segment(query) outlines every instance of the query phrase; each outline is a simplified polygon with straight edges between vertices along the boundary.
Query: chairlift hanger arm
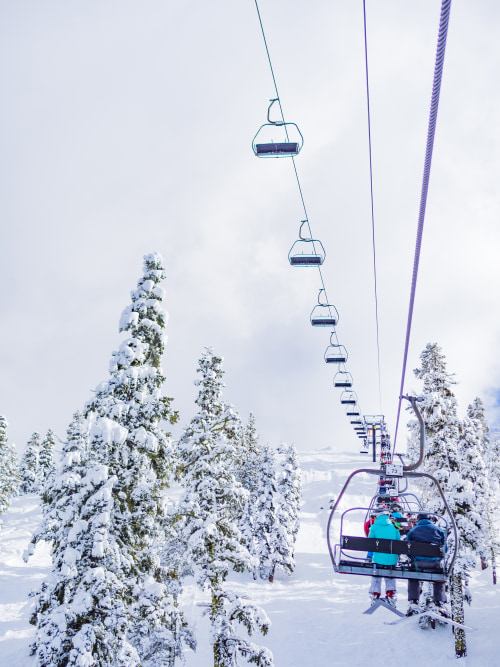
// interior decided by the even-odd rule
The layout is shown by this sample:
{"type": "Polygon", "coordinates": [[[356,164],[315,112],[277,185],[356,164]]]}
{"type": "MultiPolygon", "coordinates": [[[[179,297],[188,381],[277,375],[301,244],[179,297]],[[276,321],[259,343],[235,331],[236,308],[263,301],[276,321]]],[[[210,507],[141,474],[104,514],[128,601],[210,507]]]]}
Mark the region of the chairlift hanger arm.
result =
{"type": "Polygon", "coordinates": [[[284,120],[280,120],[276,121],[271,120],[270,115],[271,108],[275,102],[279,102],[279,98],[277,96],[276,98],[270,99],[270,104],[268,108],[267,115],[267,119],[268,123],[273,125],[280,126],[284,125],[285,124],[284,120]]]}
{"type": "Polygon", "coordinates": [[[419,422],[420,428],[420,446],[419,459],[414,463],[410,465],[403,466],[403,471],[409,471],[416,470],[423,463],[425,451],[425,427],[423,419],[421,414],[417,406],[417,402],[420,402],[424,399],[413,396],[408,395],[400,397],[409,401],[416,415],[419,422]]]}

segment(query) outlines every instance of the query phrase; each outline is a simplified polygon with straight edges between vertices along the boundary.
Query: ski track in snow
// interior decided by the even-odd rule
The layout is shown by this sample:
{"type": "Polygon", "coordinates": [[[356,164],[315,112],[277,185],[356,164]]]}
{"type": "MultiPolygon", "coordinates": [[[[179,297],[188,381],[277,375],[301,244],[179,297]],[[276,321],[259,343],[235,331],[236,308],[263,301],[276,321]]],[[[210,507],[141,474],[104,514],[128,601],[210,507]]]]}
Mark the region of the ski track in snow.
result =
{"type": "MultiPolygon", "coordinates": [[[[370,578],[335,574],[330,563],[325,536],[330,500],[339,492],[349,473],[359,467],[372,467],[366,458],[326,451],[298,455],[302,469],[303,501],[296,555],[296,570],[292,577],[278,575],[273,584],[263,581],[254,582],[250,575],[233,577],[234,590],[263,606],[273,624],[267,637],[255,636],[251,640],[272,650],[276,667],[386,667],[391,664],[406,667],[444,667],[454,665],[462,667],[498,667],[500,663],[500,586],[492,586],[490,570],[474,572],[471,584],[473,597],[472,606],[465,609],[465,623],[479,630],[467,633],[468,657],[457,662],[454,655],[453,634],[449,627],[423,631],[415,623],[389,627],[383,621],[396,619],[390,611],[381,609],[369,616],[362,613],[369,605],[368,590],[370,578]]],[[[0,532],[0,667],[34,667],[35,661],[29,654],[29,646],[34,636],[34,629],[28,622],[32,604],[28,593],[40,585],[50,568],[49,547],[41,543],[27,565],[23,562],[22,555],[41,516],[38,496],[28,495],[13,500],[11,507],[2,517],[3,527],[0,532]]],[[[212,663],[208,623],[202,613],[205,596],[189,581],[183,596],[186,613],[196,625],[198,651],[187,655],[187,667],[208,667],[212,663]]],[[[347,501],[359,506],[369,500],[374,490],[374,477],[357,480],[347,501]]],[[[398,609],[406,610],[406,582],[398,581],[398,609]]]]}

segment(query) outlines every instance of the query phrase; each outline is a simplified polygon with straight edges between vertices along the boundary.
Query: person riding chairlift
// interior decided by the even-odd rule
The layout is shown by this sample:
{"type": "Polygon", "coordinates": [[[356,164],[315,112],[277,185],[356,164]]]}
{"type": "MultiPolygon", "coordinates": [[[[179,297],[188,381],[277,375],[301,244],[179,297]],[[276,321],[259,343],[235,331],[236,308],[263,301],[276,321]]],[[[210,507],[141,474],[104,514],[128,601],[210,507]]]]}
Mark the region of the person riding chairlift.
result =
{"type": "MultiPolygon", "coordinates": [[[[389,510],[383,510],[378,515],[375,520],[369,531],[368,538],[390,539],[400,540],[400,533],[389,518],[389,510]]],[[[392,554],[376,552],[372,554],[372,561],[377,565],[387,565],[391,566],[396,565],[398,558],[398,554],[392,554]]],[[[396,607],[396,580],[391,577],[384,577],[385,581],[386,597],[385,599],[391,606],[396,607]]],[[[372,576],[369,592],[373,605],[381,596],[382,576],[372,576]]]]}
{"type": "MultiPolygon", "coordinates": [[[[417,525],[408,532],[407,539],[409,541],[424,542],[431,543],[438,546],[443,547],[443,552],[447,551],[446,535],[443,529],[436,525],[431,520],[431,515],[422,511],[417,516],[417,525]]],[[[420,581],[417,579],[408,579],[408,595],[409,607],[407,613],[408,617],[417,613],[421,610],[418,606],[420,594],[420,581]]],[[[447,599],[445,591],[445,580],[440,581],[433,581],[433,602],[436,609],[442,613],[447,599]]],[[[412,558],[416,570],[423,567],[427,570],[434,570],[437,572],[442,572],[442,564],[440,558],[435,558],[421,556],[412,558]]]]}

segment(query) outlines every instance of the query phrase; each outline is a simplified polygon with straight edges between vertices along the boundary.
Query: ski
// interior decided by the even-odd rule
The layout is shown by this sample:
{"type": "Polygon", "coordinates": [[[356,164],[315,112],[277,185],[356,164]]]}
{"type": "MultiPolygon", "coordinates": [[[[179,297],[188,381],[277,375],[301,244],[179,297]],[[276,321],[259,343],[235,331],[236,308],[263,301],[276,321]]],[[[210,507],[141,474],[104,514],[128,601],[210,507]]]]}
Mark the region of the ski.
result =
{"type": "Polygon", "coordinates": [[[389,610],[394,613],[400,617],[406,618],[405,614],[404,614],[388,603],[383,598],[379,598],[370,608],[363,612],[363,614],[373,614],[379,607],[383,607],[389,610]]]}
{"type": "Polygon", "coordinates": [[[473,631],[475,628],[457,622],[447,617],[429,610],[426,610],[410,616],[405,616],[394,621],[385,621],[385,624],[390,625],[395,625],[403,622],[409,620],[415,619],[419,619],[424,616],[429,616],[435,619],[465,630],[469,630],[473,631]]]}

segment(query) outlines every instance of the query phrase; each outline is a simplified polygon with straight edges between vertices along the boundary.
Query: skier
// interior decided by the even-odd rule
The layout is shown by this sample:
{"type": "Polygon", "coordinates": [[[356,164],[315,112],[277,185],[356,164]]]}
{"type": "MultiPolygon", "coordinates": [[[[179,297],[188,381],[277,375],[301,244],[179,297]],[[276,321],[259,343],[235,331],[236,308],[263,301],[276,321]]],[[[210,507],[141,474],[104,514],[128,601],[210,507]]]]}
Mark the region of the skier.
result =
{"type": "MultiPolygon", "coordinates": [[[[408,532],[407,541],[425,542],[440,546],[447,550],[446,538],[445,531],[431,522],[429,513],[422,512],[417,515],[417,525],[408,532]]],[[[416,579],[408,579],[408,595],[409,607],[406,615],[410,616],[420,612],[418,605],[420,594],[420,580],[416,579]]],[[[438,611],[442,612],[447,599],[443,581],[433,581],[433,601],[438,611]]],[[[426,570],[432,570],[441,571],[441,558],[422,557],[414,557],[415,570],[418,569],[418,564],[422,567],[425,565],[426,570]]]]}
{"type": "MultiPolygon", "coordinates": [[[[376,538],[400,540],[400,534],[398,530],[389,519],[389,510],[383,510],[377,517],[369,532],[369,538],[376,538]]],[[[394,554],[374,552],[372,556],[373,563],[383,565],[395,565],[398,560],[398,555],[394,554]]],[[[394,578],[390,577],[384,577],[385,581],[386,597],[386,601],[394,607],[396,606],[396,582],[394,578]]],[[[381,576],[372,576],[372,579],[369,591],[373,605],[381,595],[381,576]]]]}

